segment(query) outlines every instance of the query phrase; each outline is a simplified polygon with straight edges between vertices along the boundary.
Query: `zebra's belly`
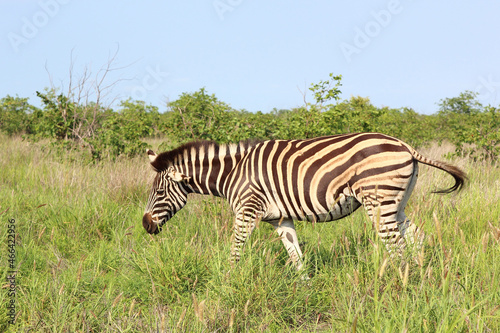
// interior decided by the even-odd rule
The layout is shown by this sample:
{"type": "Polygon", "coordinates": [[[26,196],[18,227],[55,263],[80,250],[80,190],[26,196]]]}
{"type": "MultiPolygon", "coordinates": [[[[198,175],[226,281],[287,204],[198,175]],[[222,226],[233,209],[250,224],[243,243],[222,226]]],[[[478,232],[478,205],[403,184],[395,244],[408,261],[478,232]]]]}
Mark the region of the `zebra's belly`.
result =
{"type": "Polygon", "coordinates": [[[361,204],[355,197],[342,195],[331,203],[329,208],[320,206],[313,206],[305,204],[300,204],[295,207],[282,205],[283,204],[275,203],[271,204],[263,220],[278,220],[282,218],[302,221],[321,222],[325,222],[337,220],[349,215],[360,207],[361,204]]]}
{"type": "MultiPolygon", "coordinates": [[[[361,206],[361,204],[355,197],[349,196],[347,197],[341,196],[337,203],[333,204],[329,211],[319,214],[318,222],[325,222],[337,220],[347,216],[351,214],[361,206]]],[[[308,220],[311,220],[311,216],[308,214],[308,220]]]]}

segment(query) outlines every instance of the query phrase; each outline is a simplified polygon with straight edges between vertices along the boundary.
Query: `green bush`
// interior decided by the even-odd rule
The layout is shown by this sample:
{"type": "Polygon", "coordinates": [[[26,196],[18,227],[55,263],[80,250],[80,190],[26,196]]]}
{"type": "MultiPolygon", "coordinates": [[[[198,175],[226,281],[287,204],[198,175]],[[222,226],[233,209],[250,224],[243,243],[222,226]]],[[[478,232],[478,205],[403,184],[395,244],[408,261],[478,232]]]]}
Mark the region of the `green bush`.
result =
{"type": "Polygon", "coordinates": [[[170,114],[168,118],[168,123],[164,123],[162,130],[167,136],[171,137],[177,141],[182,142],[193,140],[213,140],[219,142],[228,142],[232,141],[232,135],[235,125],[234,117],[231,116],[233,110],[225,103],[220,101],[213,95],[207,94],[205,89],[203,88],[198,91],[191,94],[184,93],[175,101],[169,103],[168,106],[170,114]]]}
{"type": "Polygon", "coordinates": [[[60,143],[64,141],[71,142],[86,143],[87,139],[94,136],[105,114],[105,110],[95,103],[90,103],[87,105],[80,105],[72,101],[71,98],[59,93],[53,89],[46,89],[45,92],[37,92],[37,95],[41,100],[43,107],[34,111],[30,118],[31,126],[31,132],[30,139],[34,140],[41,139],[49,139],[56,143],[60,143]]]}
{"type": "Polygon", "coordinates": [[[31,132],[28,137],[32,140],[49,139],[53,147],[64,150],[85,150],[94,162],[100,160],[105,157],[113,159],[120,155],[131,156],[143,153],[147,145],[142,139],[158,133],[159,113],[157,107],[147,105],[141,101],[133,101],[129,99],[121,102],[118,111],[103,107],[96,103],[79,104],[63,94],[57,94],[55,90],[47,90],[43,93],[37,92],[42,101],[43,108],[35,110],[30,118],[31,132]]]}
{"type": "Polygon", "coordinates": [[[28,104],[28,99],[8,96],[0,100],[0,130],[8,135],[23,134],[32,141],[42,139],[50,141],[53,146],[62,151],[71,150],[84,151],[93,162],[106,158],[113,159],[120,155],[131,156],[142,153],[146,146],[144,138],[160,136],[165,139],[160,148],[166,150],[191,140],[213,140],[220,143],[235,142],[250,139],[299,139],[354,132],[380,132],[399,138],[415,147],[419,147],[434,141],[441,142],[446,140],[456,145],[455,155],[467,154],[477,160],[496,160],[500,153],[500,124],[498,108],[482,105],[474,92],[466,91],[453,98],[445,98],[438,103],[439,113],[431,115],[422,115],[409,108],[394,109],[374,106],[368,97],[355,96],[345,100],[340,100],[341,76],[330,74],[328,79],[311,85],[309,89],[315,101],[293,109],[274,109],[267,113],[236,110],[203,88],[193,93],[185,93],[167,105],[167,112],[160,113],[157,107],[129,99],[118,104],[117,111],[92,101],[81,105],[72,95],[66,96],[51,88],[37,94],[42,103],[41,109],[28,104]]]}
{"type": "Polygon", "coordinates": [[[477,99],[478,94],[470,91],[465,91],[457,97],[444,99],[439,103],[440,109],[438,114],[438,118],[442,126],[441,129],[443,133],[447,133],[449,139],[456,147],[455,155],[461,156],[465,155],[469,155],[475,160],[485,160],[496,161],[500,153],[500,124],[499,109],[492,106],[483,106],[477,99]]]}
{"type": "Polygon", "coordinates": [[[8,95],[0,100],[0,130],[8,135],[31,133],[30,115],[38,109],[28,103],[28,98],[13,97],[8,95]]]}
{"type": "Polygon", "coordinates": [[[141,140],[146,137],[150,137],[158,133],[157,125],[159,122],[159,115],[158,108],[150,105],[146,105],[143,101],[133,101],[129,99],[120,103],[121,107],[118,112],[110,112],[105,118],[95,136],[89,140],[93,160],[100,160],[105,156],[112,159],[120,155],[131,156],[137,155],[143,153],[148,145],[141,140]]]}
{"type": "Polygon", "coordinates": [[[470,155],[475,160],[483,160],[496,161],[500,153],[500,120],[499,109],[489,106],[484,109],[485,111],[481,113],[466,116],[461,122],[457,124],[454,130],[455,134],[454,139],[454,143],[456,147],[456,156],[470,155]]]}

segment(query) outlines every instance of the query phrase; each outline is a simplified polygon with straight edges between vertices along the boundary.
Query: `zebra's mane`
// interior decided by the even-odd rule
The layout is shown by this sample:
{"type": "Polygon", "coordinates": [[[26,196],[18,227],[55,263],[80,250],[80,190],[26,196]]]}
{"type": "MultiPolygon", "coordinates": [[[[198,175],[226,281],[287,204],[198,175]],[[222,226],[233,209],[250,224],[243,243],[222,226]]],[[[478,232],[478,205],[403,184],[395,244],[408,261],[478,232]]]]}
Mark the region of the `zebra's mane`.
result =
{"type": "Polygon", "coordinates": [[[192,149],[199,150],[203,147],[205,152],[211,149],[217,149],[219,152],[224,151],[229,151],[231,154],[245,151],[259,143],[263,140],[250,139],[248,140],[240,141],[239,143],[219,144],[215,141],[203,140],[194,141],[186,143],[172,150],[160,153],[151,164],[159,172],[166,170],[169,166],[173,165],[175,159],[184,156],[184,152],[188,150],[188,156],[191,156],[192,149]]]}

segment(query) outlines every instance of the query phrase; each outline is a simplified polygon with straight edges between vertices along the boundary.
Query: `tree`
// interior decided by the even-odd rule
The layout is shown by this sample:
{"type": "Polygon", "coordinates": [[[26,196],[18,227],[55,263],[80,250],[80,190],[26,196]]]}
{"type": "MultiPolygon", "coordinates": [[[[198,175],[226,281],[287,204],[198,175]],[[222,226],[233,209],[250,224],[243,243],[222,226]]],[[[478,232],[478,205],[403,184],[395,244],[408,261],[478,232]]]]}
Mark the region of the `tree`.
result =
{"type": "Polygon", "coordinates": [[[30,115],[38,109],[28,103],[28,98],[13,97],[8,95],[0,100],[0,130],[8,135],[21,134],[28,134],[31,132],[30,115]]]}
{"type": "Polygon", "coordinates": [[[470,91],[465,91],[460,93],[458,97],[446,98],[442,100],[438,103],[439,109],[439,113],[445,115],[453,113],[456,114],[461,114],[470,115],[479,113],[482,111],[482,107],[481,103],[477,101],[476,97],[478,96],[478,93],[470,91]]]}
{"type": "Polygon", "coordinates": [[[142,139],[146,137],[152,136],[158,133],[156,126],[159,122],[159,115],[158,108],[151,105],[147,105],[142,101],[134,101],[128,99],[120,103],[120,109],[116,112],[111,112],[107,114],[95,136],[88,141],[91,148],[92,159],[97,160],[107,157],[113,159],[119,155],[132,156],[143,153],[148,146],[142,139]]]}
{"type": "Polygon", "coordinates": [[[456,155],[469,155],[476,160],[486,160],[495,161],[498,157],[500,153],[500,122],[499,109],[492,106],[483,106],[477,99],[478,93],[469,91],[465,91],[457,97],[451,98],[447,98],[441,101],[439,113],[441,128],[448,133],[448,137],[456,146],[456,155]]]}
{"type": "Polygon", "coordinates": [[[335,76],[331,72],[329,75],[330,79],[326,80],[322,80],[316,84],[311,84],[309,90],[313,92],[315,97],[316,103],[322,105],[324,102],[332,100],[338,101],[340,98],[341,91],[339,87],[342,86],[341,81],[342,75],[335,76]]]}
{"type": "Polygon", "coordinates": [[[234,117],[231,117],[231,111],[235,111],[227,104],[218,100],[214,94],[208,94],[203,87],[199,91],[192,93],[184,93],[176,100],[168,104],[169,111],[172,113],[169,117],[169,123],[164,124],[162,131],[166,134],[177,139],[180,143],[192,140],[213,140],[222,143],[232,141],[232,133],[235,126],[234,117]]]}

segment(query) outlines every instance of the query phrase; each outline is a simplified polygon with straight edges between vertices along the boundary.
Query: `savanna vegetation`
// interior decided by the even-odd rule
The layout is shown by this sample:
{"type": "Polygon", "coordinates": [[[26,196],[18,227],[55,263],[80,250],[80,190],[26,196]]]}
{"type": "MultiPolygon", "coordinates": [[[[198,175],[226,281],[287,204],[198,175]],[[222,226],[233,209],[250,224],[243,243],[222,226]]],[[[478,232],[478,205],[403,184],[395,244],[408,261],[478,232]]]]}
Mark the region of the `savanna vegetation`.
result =
{"type": "Polygon", "coordinates": [[[83,90],[70,90],[66,95],[54,88],[37,93],[42,106],[36,107],[30,104],[27,98],[7,96],[0,100],[0,131],[9,136],[21,136],[29,142],[43,141],[49,147],[60,152],[79,151],[81,161],[96,162],[121,156],[131,157],[143,153],[150,139],[161,138],[164,144],[159,147],[165,150],[191,140],[213,140],[220,143],[235,142],[247,139],[282,139],[307,138],[352,132],[379,132],[394,136],[418,148],[430,143],[447,141],[455,145],[455,156],[469,156],[476,160],[496,161],[500,152],[500,108],[490,105],[481,105],[475,92],[465,91],[456,97],[443,99],[438,103],[438,112],[431,115],[420,114],[408,107],[395,109],[387,107],[376,107],[366,98],[359,96],[340,101],[341,76],[330,75],[329,79],[311,85],[310,90],[315,101],[293,109],[274,109],[266,113],[234,109],[203,88],[193,93],[184,93],[176,100],[169,102],[163,113],[158,107],[129,99],[118,102],[114,108],[100,103],[101,92],[97,86],[97,102],[90,100],[83,90]]]}
{"type": "MultiPolygon", "coordinates": [[[[8,220],[15,219],[16,315],[14,326],[10,324],[6,311],[0,311],[0,332],[210,332],[243,331],[300,332],[304,331],[415,332],[500,332],[500,230],[499,107],[481,105],[472,91],[439,101],[437,114],[422,115],[409,108],[396,109],[375,107],[363,96],[340,100],[341,76],[332,76],[310,87],[314,102],[295,109],[253,113],[234,109],[204,89],[183,95],[168,104],[166,111],[140,101],[124,100],[112,108],[52,89],[37,93],[42,107],[34,107],[26,98],[7,96],[0,100],[0,210],[2,246],[0,256],[2,281],[9,275],[8,220]],[[261,222],[247,243],[241,261],[234,267],[228,262],[233,214],[223,199],[190,195],[188,204],[155,236],[147,235],[140,223],[153,175],[144,152],[146,147],[164,151],[189,140],[204,139],[226,142],[248,139],[300,138],[359,131],[375,131],[393,135],[419,148],[424,155],[453,163],[468,172],[469,183],[461,193],[444,196],[430,193],[451,183],[452,178],[439,170],[422,166],[416,188],[407,208],[407,215],[427,232],[425,246],[413,262],[390,259],[362,209],[342,220],[325,224],[297,223],[297,232],[303,247],[309,280],[304,281],[287,261],[288,256],[272,227],[261,222]]],[[[0,292],[2,308],[12,300],[7,281],[0,292]]]]}

